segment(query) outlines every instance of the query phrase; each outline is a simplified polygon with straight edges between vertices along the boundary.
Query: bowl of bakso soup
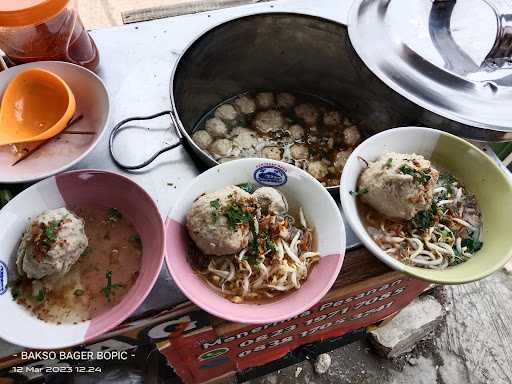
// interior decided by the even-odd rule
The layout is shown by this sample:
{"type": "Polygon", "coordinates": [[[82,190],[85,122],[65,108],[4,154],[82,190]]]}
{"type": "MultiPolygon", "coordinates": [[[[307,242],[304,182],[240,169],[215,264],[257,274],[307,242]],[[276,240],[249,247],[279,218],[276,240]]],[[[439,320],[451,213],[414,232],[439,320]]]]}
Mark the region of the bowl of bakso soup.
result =
{"type": "Polygon", "coordinates": [[[247,323],[268,323],[293,317],[313,306],[327,293],[338,276],[342,265],[345,247],[345,232],[342,217],[333,199],[321,183],[305,171],[287,163],[259,158],[237,160],[218,165],[197,177],[178,200],[167,220],[166,239],[166,259],[169,270],[180,289],[196,304],[213,315],[232,321],[247,323]]]}
{"type": "Polygon", "coordinates": [[[163,261],[164,245],[164,228],[161,216],[151,197],[139,186],[126,177],[110,172],[95,170],[82,170],[64,173],[44,180],[27,189],[10,201],[0,212],[0,305],[2,316],[0,320],[0,337],[15,344],[31,348],[44,349],[62,348],[83,343],[97,337],[116,326],[136,310],[150,291],[158,276],[163,261]]]}
{"type": "Polygon", "coordinates": [[[512,257],[512,239],[509,235],[509,221],[512,214],[512,189],[511,176],[490,156],[469,142],[450,134],[433,129],[417,127],[405,127],[385,131],[366,140],[356,149],[348,160],[342,179],[340,195],[346,219],[367,248],[390,267],[428,281],[446,284],[464,283],[484,278],[502,267],[512,257]]]}

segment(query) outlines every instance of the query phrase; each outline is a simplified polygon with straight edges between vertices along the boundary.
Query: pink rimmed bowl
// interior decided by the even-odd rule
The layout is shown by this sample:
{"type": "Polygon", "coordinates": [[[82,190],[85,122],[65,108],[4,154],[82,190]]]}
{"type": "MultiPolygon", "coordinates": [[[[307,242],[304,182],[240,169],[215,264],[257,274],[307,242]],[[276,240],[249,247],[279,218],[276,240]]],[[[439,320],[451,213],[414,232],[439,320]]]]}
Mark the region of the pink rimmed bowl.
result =
{"type": "Polygon", "coordinates": [[[65,173],[45,179],[27,189],[10,201],[0,212],[0,260],[3,264],[3,287],[0,291],[0,338],[14,344],[36,349],[58,349],[88,342],[117,326],[134,312],[150,292],[159,274],[163,262],[164,248],[164,225],[157,207],[152,199],[144,189],[126,177],[111,172],[96,170],[79,170],[65,173]],[[55,324],[41,321],[13,300],[6,280],[13,276],[17,248],[22,234],[30,219],[45,210],[74,205],[94,205],[117,208],[133,224],[140,235],[144,246],[141,269],[137,281],[121,302],[106,312],[88,321],[72,324],[55,324]]]}
{"type": "Polygon", "coordinates": [[[340,212],[333,198],[319,182],[306,172],[294,166],[282,162],[254,158],[233,161],[216,166],[197,177],[187,188],[176,203],[167,220],[166,227],[166,260],[168,268],[178,286],[190,300],[206,311],[218,317],[231,321],[253,324],[268,323],[287,319],[299,314],[315,305],[329,290],[337,278],[342,266],[345,250],[345,230],[340,212]],[[235,304],[216,293],[194,272],[187,258],[189,243],[189,239],[185,225],[187,213],[195,199],[204,193],[214,191],[228,185],[235,185],[247,182],[257,183],[278,188],[286,197],[291,207],[302,206],[308,222],[314,229],[317,242],[317,250],[321,255],[320,261],[313,269],[301,288],[291,293],[262,304],[249,303],[235,304]]]}

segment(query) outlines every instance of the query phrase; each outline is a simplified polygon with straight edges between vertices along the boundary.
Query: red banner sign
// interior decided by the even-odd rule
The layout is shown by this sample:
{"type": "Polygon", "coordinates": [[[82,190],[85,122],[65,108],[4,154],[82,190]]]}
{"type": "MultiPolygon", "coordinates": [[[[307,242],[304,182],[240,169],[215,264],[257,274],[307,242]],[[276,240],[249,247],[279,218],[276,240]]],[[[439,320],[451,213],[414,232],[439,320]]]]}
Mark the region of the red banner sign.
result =
{"type": "Polygon", "coordinates": [[[371,325],[395,312],[406,305],[427,287],[427,283],[407,277],[382,281],[380,285],[334,299],[333,295],[304,313],[285,321],[258,326],[247,326],[219,335],[214,328],[210,327],[201,331],[184,333],[178,329],[170,335],[170,342],[161,347],[161,352],[166,356],[182,379],[187,383],[200,383],[231,372],[262,365],[285,356],[290,351],[301,345],[342,335],[350,331],[371,325]]]}

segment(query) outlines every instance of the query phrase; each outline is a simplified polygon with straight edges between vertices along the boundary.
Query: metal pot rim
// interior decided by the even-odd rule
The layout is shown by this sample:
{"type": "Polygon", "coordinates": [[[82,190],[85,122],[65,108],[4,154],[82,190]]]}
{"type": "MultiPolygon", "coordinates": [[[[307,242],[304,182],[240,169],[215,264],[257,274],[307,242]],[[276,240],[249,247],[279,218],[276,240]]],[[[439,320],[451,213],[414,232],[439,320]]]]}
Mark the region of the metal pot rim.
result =
{"type": "MultiPolygon", "coordinates": [[[[181,53],[172,70],[169,85],[169,91],[171,102],[170,114],[173,121],[176,126],[175,127],[192,147],[206,156],[211,159],[217,166],[219,163],[205,151],[196,144],[184,127],[184,126],[177,111],[174,90],[176,73],[184,57],[197,42],[206,35],[216,29],[224,25],[231,23],[236,20],[244,19],[264,15],[294,15],[312,19],[320,20],[329,23],[346,27],[346,25],[323,17],[296,12],[289,11],[285,12],[281,11],[267,11],[256,12],[241,16],[235,16],[229,19],[216,24],[206,29],[200,33],[193,39],[187,45],[181,53]]],[[[325,187],[331,194],[337,194],[339,189],[339,185],[335,186],[325,187]]]]}

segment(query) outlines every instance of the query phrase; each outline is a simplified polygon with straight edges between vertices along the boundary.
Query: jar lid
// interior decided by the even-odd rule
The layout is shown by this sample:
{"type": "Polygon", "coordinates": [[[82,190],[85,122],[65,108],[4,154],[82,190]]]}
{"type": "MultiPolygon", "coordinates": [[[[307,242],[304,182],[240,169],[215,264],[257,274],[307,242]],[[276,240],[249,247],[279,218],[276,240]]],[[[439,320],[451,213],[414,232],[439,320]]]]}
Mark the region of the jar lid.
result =
{"type": "Polygon", "coordinates": [[[70,0],[0,0],[0,27],[18,27],[31,25],[41,23],[47,20],[58,13],[65,8],[69,1],[70,0]]]}
{"type": "Polygon", "coordinates": [[[512,133],[512,115],[510,106],[512,98],[512,3],[506,0],[355,0],[349,15],[348,27],[350,40],[356,52],[371,71],[392,89],[423,108],[446,118],[467,125],[512,133]]]}

